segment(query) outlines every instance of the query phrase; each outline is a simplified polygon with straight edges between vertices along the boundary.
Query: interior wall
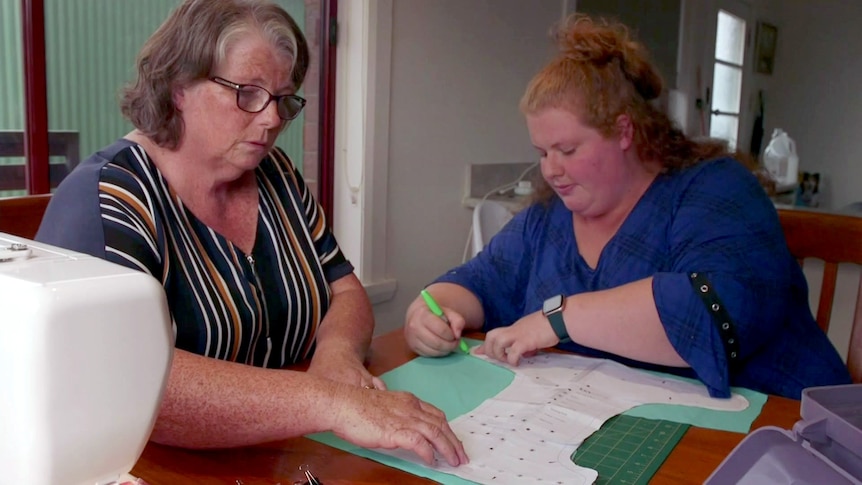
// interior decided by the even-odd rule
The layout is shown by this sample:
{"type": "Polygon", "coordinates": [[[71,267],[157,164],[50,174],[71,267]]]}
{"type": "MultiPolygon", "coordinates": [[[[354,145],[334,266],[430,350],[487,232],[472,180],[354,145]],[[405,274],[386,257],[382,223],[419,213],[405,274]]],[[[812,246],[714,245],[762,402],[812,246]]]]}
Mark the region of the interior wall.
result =
{"type": "MultiPolygon", "coordinates": [[[[570,10],[578,3],[570,1],[481,0],[400,0],[394,2],[393,25],[389,198],[387,219],[388,273],[399,282],[394,299],[375,306],[379,333],[402,325],[405,308],[425,284],[460,261],[469,231],[470,211],[461,206],[466,166],[471,163],[523,162],[535,159],[523,121],[515,105],[527,81],[552,53],[546,33],[567,6],[570,10]]],[[[824,173],[822,204],[830,209],[861,199],[862,165],[855,163],[852,141],[862,122],[853,83],[862,72],[862,33],[855,26],[862,17],[862,3],[839,0],[745,0],[751,11],[752,47],[756,20],[766,21],[779,27],[774,74],[753,74],[743,109],[748,116],[740,131],[740,147],[748,147],[758,91],[763,89],[766,102],[764,148],[774,127],[785,128],[797,140],[801,169],[824,173]]],[[[709,54],[705,32],[713,31],[713,10],[722,0],[682,0],[682,23],[676,87],[687,92],[693,105],[696,94],[697,68],[709,54]]],[[[697,136],[697,112],[690,106],[687,133],[697,136]]]]}
{"type": "Polygon", "coordinates": [[[374,306],[378,334],[401,326],[407,306],[431,280],[460,262],[469,232],[471,211],[462,205],[467,164],[474,163],[526,162],[537,159],[517,104],[531,76],[548,60],[553,52],[548,33],[551,26],[561,18],[564,4],[559,0],[399,0],[393,3],[392,31],[387,236],[387,273],[399,282],[394,298],[374,306]]]}
{"type": "MultiPolygon", "coordinates": [[[[765,119],[767,140],[774,127],[781,127],[795,140],[800,160],[800,170],[821,173],[820,207],[829,210],[838,210],[855,201],[862,201],[862,164],[858,163],[859,154],[854,144],[862,127],[862,98],[858,94],[857,80],[862,74],[862,32],[857,28],[862,16],[862,2],[838,0],[784,0],[773,14],[778,31],[775,65],[765,119]]],[[[839,272],[829,334],[842,356],[846,355],[855,308],[860,269],[857,265],[841,265],[839,272]]],[[[822,265],[815,261],[806,261],[805,272],[810,288],[809,303],[816,309],[822,275],[822,265]]]]}
{"type": "Polygon", "coordinates": [[[800,170],[821,172],[821,206],[828,209],[838,209],[854,201],[862,201],[862,165],[856,143],[862,130],[862,98],[859,94],[858,80],[862,75],[862,31],[858,28],[862,17],[862,2],[841,0],[785,0],[775,12],[778,33],[773,85],[768,102],[766,117],[766,137],[770,136],[773,127],[782,127],[795,140],[800,160],[800,170]]]}
{"type": "MultiPolygon", "coordinates": [[[[748,95],[743,101],[743,110],[748,114],[740,130],[740,148],[749,147],[752,123],[757,110],[756,95],[761,89],[764,93],[765,107],[763,149],[767,145],[775,127],[783,128],[795,140],[800,159],[800,170],[822,173],[820,208],[836,210],[854,201],[862,201],[862,166],[856,163],[857,156],[852,141],[862,126],[861,103],[855,81],[862,73],[862,32],[857,27],[862,18],[862,2],[839,0],[746,0],[752,12],[749,58],[754,56],[756,21],[765,21],[778,27],[774,69],[772,74],[751,73],[748,95]]],[[[708,32],[714,31],[711,11],[724,0],[683,0],[683,41],[681,50],[679,86],[693,98],[697,98],[697,74],[707,56],[708,32]]],[[[700,135],[698,113],[690,108],[687,133],[700,135]]]]}
{"type": "MultiPolygon", "coordinates": [[[[113,0],[92,0],[85,2],[61,0],[44,0],[45,37],[49,131],[78,131],[81,160],[129,132],[134,127],[121,114],[119,108],[119,94],[123,85],[134,77],[135,59],[144,42],[178,4],[179,0],[149,0],[145,2],[120,2],[113,0]]],[[[23,40],[21,33],[21,1],[3,0],[0,4],[0,122],[0,129],[18,131],[24,129],[23,40]]],[[[303,160],[303,124],[310,105],[294,123],[295,128],[283,132],[277,142],[301,168],[303,160]]],[[[275,0],[304,26],[306,6],[303,0],[275,0]]],[[[2,158],[0,164],[24,164],[24,158],[2,158]]]]}
{"type": "Polygon", "coordinates": [[[630,29],[636,39],[648,47],[651,59],[661,74],[667,87],[676,87],[678,49],[681,8],[682,0],[577,0],[577,11],[595,16],[618,20],[630,29]]]}
{"type": "MultiPolygon", "coordinates": [[[[706,111],[701,112],[695,108],[698,99],[706,101],[708,97],[707,89],[712,83],[712,63],[714,59],[714,38],[716,31],[716,13],[719,8],[730,9],[735,12],[745,11],[749,32],[746,59],[746,78],[744,82],[741,104],[741,115],[737,147],[743,151],[748,151],[751,143],[753,123],[758,111],[758,92],[763,91],[768,99],[771,95],[771,88],[775,77],[754,72],[752,67],[754,59],[753,50],[755,39],[756,21],[764,20],[775,25],[773,12],[777,9],[774,5],[774,0],[682,0],[681,34],[678,64],[677,89],[684,93],[687,103],[687,121],[683,127],[687,135],[694,137],[708,136],[707,124],[709,115],[706,111]]],[[[763,146],[768,142],[764,139],[763,146]]]]}

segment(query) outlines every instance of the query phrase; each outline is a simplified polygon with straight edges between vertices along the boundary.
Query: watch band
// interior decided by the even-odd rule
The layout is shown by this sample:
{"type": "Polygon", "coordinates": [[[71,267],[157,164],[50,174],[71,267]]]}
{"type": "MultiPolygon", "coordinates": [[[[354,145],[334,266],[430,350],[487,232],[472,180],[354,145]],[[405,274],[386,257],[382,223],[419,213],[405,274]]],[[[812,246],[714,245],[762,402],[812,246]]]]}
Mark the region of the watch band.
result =
{"type": "Polygon", "coordinates": [[[566,328],[561,309],[546,315],[553,330],[560,341],[560,343],[565,343],[571,341],[566,328]]]}

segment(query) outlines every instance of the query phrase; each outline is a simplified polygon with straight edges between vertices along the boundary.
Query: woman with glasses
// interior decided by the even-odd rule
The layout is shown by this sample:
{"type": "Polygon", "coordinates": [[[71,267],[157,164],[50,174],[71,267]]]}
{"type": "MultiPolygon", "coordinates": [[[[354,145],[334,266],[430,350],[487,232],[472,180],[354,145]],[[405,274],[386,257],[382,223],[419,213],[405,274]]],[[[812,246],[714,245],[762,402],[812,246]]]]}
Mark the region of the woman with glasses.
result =
{"type": "Polygon", "coordinates": [[[253,0],[188,0],[179,6],[142,47],[137,63],[137,79],[123,90],[122,113],[136,126],[133,131],[80,164],[56,190],[36,239],[85,253],[149,273],[163,283],[173,319],[176,347],[170,378],[152,438],[159,443],[188,447],[225,447],[246,445],[328,430],[361,446],[411,449],[431,464],[437,452],[453,466],[466,461],[464,450],[440,411],[407,393],[391,392],[362,365],[373,332],[373,317],[367,296],[327,225],[324,215],[290,159],[273,143],[306,104],[298,94],[310,60],[306,40],[294,20],[276,4],[253,0]],[[286,371],[279,368],[309,359],[308,372],[286,371]]]}

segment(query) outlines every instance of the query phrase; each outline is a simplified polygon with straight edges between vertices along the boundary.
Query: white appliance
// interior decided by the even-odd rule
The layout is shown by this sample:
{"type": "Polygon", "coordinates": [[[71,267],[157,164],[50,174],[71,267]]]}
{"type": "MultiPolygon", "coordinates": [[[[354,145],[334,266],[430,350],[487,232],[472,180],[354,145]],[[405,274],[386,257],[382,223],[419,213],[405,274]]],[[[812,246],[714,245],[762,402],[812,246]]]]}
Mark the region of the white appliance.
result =
{"type": "Polygon", "coordinates": [[[493,236],[498,232],[513,218],[513,214],[507,207],[500,203],[493,200],[486,199],[479,202],[473,211],[472,242],[472,256],[475,257],[488,243],[493,236]]]}
{"type": "Polygon", "coordinates": [[[173,354],[173,337],[167,304],[161,284],[151,276],[90,256],[0,233],[0,485],[106,485],[126,477],[144,449],[156,418],[173,354]]]}

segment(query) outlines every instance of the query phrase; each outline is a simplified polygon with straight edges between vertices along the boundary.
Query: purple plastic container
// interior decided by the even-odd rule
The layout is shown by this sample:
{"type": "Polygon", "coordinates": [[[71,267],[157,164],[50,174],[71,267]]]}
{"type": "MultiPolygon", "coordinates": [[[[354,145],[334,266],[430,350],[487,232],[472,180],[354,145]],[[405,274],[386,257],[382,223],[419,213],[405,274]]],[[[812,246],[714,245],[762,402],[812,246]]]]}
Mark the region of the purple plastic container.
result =
{"type": "Polygon", "coordinates": [[[849,385],[816,387],[804,389],[801,402],[801,420],[795,424],[792,431],[770,426],[760,428],[749,434],[725,459],[706,481],[707,485],[739,484],[743,485],[778,484],[810,485],[831,484],[862,485],[862,383],[849,385]]]}

